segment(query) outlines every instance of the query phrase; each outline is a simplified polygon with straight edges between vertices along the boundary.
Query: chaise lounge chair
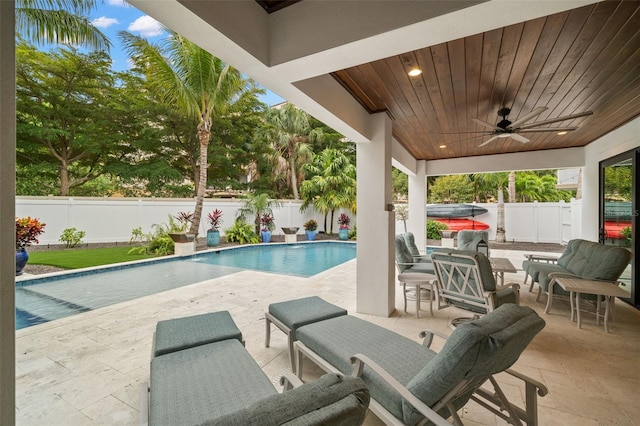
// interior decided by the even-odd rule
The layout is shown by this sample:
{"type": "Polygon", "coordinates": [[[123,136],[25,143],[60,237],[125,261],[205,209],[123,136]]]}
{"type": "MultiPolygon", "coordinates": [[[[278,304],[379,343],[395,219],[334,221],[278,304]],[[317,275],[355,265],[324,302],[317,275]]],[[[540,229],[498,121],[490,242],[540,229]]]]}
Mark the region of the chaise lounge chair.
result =
{"type": "Polygon", "coordinates": [[[324,425],[330,424],[359,425],[364,421],[369,401],[369,392],[361,379],[334,374],[325,375],[315,381],[304,384],[294,375],[286,374],[280,379],[285,391],[279,394],[275,387],[244,347],[241,335],[227,311],[158,322],[151,364],[150,387],[143,385],[141,389],[141,424],[186,426],[191,425],[245,425],[264,426],[286,424],[291,426],[324,425]]]}
{"type": "Polygon", "coordinates": [[[462,324],[452,333],[439,353],[429,349],[434,333],[423,332],[426,341],[422,345],[386,329],[350,315],[341,316],[300,327],[296,333],[298,339],[295,343],[298,377],[302,376],[304,356],[328,372],[348,374],[352,371],[366,383],[371,395],[370,409],[386,424],[396,425],[449,424],[445,419],[451,417],[456,425],[462,424],[457,412],[471,399],[513,424],[537,425],[537,395],[544,396],[547,392],[545,386],[525,376],[508,369],[517,359],[533,338],[546,324],[531,308],[507,304],[481,318],[462,324]],[[525,383],[525,403],[523,409],[509,401],[492,375],[505,372],[525,383]],[[486,381],[493,386],[493,390],[481,387],[486,381]]]}

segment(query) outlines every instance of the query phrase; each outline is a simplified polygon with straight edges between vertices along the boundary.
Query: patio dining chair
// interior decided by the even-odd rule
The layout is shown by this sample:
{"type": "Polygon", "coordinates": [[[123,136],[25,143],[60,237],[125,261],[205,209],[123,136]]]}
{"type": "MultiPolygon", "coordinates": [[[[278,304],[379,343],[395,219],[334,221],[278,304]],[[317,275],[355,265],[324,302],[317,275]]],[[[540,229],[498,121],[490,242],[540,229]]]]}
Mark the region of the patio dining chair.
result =
{"type": "MultiPolygon", "coordinates": [[[[437,278],[439,304],[446,306],[451,305],[475,313],[474,317],[492,312],[498,307],[507,303],[519,304],[519,284],[513,282],[503,286],[497,286],[494,274],[489,259],[482,253],[471,251],[458,251],[454,250],[447,252],[433,252],[432,258],[437,278]]],[[[460,318],[452,322],[453,326],[468,319],[460,318]]]]}

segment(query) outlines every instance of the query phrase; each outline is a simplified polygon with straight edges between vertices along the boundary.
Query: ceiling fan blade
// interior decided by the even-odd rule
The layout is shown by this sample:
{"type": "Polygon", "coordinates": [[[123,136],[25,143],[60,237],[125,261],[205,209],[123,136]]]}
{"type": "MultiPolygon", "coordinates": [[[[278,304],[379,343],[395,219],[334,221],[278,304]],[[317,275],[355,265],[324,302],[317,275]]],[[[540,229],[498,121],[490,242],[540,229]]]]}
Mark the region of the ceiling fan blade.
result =
{"type": "Polygon", "coordinates": [[[479,145],[477,146],[480,147],[484,146],[486,145],[492,141],[499,138],[499,136],[497,135],[491,138],[479,145]]]}
{"type": "Polygon", "coordinates": [[[547,128],[536,128],[518,129],[519,134],[520,133],[533,132],[556,132],[569,131],[573,131],[578,129],[578,127],[551,127],[547,128]]]}
{"type": "Polygon", "coordinates": [[[594,113],[591,111],[586,111],[584,112],[570,115],[561,117],[555,119],[551,119],[533,123],[521,126],[520,129],[525,129],[558,122],[578,118],[588,116],[594,113]]]}
{"type": "Polygon", "coordinates": [[[502,130],[502,129],[493,124],[480,120],[476,118],[473,118],[472,121],[485,127],[489,128],[493,130],[502,130]]]}
{"type": "Polygon", "coordinates": [[[438,132],[433,134],[437,134],[445,135],[459,134],[480,134],[478,135],[487,134],[491,134],[494,132],[488,131],[463,131],[459,132],[438,132]]]}
{"type": "Polygon", "coordinates": [[[509,136],[517,141],[523,143],[527,143],[531,141],[527,138],[523,136],[516,133],[510,133],[509,136]]]}
{"type": "Polygon", "coordinates": [[[514,129],[518,128],[520,124],[522,124],[539,115],[548,109],[547,107],[538,107],[529,113],[520,118],[513,122],[508,126],[507,125],[507,129],[514,129]]]}

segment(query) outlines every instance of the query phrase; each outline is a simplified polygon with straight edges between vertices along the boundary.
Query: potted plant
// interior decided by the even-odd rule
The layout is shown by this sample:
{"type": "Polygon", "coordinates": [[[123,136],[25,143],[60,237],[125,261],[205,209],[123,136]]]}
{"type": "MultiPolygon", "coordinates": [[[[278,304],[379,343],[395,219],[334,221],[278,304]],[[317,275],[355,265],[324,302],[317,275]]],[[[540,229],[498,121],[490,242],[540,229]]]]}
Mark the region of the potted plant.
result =
{"type": "Polygon", "coordinates": [[[275,227],[274,219],[272,215],[268,213],[266,213],[261,216],[260,220],[261,226],[261,234],[262,242],[266,243],[270,242],[272,232],[275,227]]]}
{"type": "Polygon", "coordinates": [[[349,216],[344,213],[341,213],[338,219],[338,223],[340,226],[338,235],[340,240],[348,240],[349,228],[350,220],[349,216]]]}
{"type": "Polygon", "coordinates": [[[207,220],[211,227],[207,231],[207,246],[212,247],[219,245],[220,241],[220,234],[219,229],[221,226],[223,221],[222,220],[223,213],[220,209],[216,209],[207,215],[207,220]]]}
{"type": "Polygon", "coordinates": [[[304,226],[306,235],[308,241],[312,241],[315,239],[317,227],[318,225],[317,221],[313,219],[309,219],[311,220],[306,221],[303,226],[304,226]]]}
{"type": "Polygon", "coordinates": [[[20,218],[16,217],[16,269],[15,276],[21,275],[29,257],[26,248],[34,243],[38,243],[38,236],[44,232],[45,224],[36,219],[30,218],[32,217],[20,218]]]}
{"type": "Polygon", "coordinates": [[[186,232],[188,227],[191,223],[193,219],[194,213],[181,211],[173,217],[169,216],[169,230],[168,234],[172,239],[176,243],[191,243],[195,241],[196,235],[192,234],[189,234],[186,232]],[[174,221],[174,218],[178,222],[177,225],[174,221]]]}

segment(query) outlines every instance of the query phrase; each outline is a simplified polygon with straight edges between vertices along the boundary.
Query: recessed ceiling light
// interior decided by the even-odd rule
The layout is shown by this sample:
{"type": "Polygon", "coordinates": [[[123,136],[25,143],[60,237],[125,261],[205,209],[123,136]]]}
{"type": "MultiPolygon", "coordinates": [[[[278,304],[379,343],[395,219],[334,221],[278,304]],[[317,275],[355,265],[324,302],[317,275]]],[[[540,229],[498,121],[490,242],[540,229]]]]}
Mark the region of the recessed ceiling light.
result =
{"type": "Polygon", "coordinates": [[[422,74],[422,70],[418,68],[413,68],[408,71],[408,75],[413,77],[418,76],[422,74]]]}
{"type": "Polygon", "coordinates": [[[442,144],[444,145],[440,145],[439,148],[444,149],[442,148],[446,148],[446,145],[442,144]]]}
{"type": "Polygon", "coordinates": [[[556,134],[558,135],[564,135],[568,133],[567,131],[561,131],[556,134]]]}

